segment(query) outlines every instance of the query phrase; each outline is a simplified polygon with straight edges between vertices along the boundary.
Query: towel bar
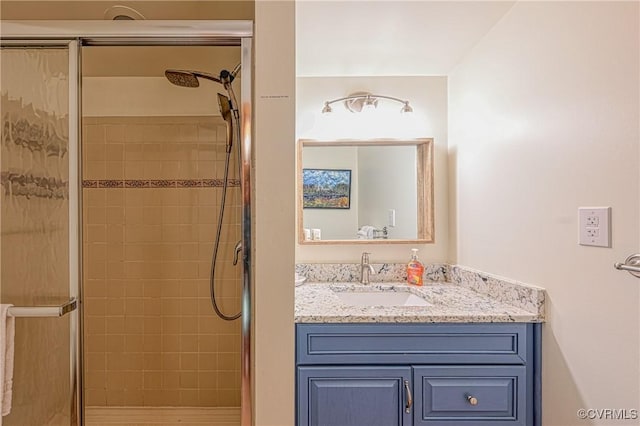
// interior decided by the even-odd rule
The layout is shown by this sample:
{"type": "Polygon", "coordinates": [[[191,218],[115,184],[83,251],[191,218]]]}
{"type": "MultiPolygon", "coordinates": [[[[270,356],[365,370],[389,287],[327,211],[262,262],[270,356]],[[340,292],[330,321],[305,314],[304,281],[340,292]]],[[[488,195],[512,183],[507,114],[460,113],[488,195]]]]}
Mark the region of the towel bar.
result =
{"type": "Polygon", "coordinates": [[[15,317],[61,317],[73,311],[77,308],[77,302],[76,298],[71,298],[69,301],[57,306],[45,306],[23,307],[9,307],[8,312],[9,315],[15,317]]]}
{"type": "Polygon", "coordinates": [[[627,271],[632,275],[640,279],[640,253],[636,253],[638,254],[633,254],[628,257],[622,264],[618,262],[614,264],[614,267],[619,270],[627,271]]]}

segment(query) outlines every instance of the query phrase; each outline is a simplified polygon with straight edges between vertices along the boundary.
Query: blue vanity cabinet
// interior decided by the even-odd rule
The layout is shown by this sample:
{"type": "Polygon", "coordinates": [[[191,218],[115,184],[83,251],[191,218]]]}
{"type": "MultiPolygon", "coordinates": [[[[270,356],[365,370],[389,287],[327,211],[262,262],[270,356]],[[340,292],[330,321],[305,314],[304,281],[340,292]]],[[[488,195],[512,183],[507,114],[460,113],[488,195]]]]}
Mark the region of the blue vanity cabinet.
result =
{"type": "Polygon", "coordinates": [[[439,324],[296,324],[296,364],[297,386],[296,417],[298,426],[393,426],[397,425],[410,426],[540,426],[540,324],[511,323],[439,324]]]}

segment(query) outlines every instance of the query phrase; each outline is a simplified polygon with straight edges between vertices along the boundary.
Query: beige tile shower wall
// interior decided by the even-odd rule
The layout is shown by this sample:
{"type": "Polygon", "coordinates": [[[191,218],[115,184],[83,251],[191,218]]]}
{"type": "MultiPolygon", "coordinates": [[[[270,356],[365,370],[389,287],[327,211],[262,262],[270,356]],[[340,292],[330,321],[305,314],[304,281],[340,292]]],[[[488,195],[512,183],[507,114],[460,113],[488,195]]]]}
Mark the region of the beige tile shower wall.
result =
{"type": "MultiPolygon", "coordinates": [[[[183,179],[222,178],[224,169],[226,129],[221,117],[132,117],[84,118],[83,168],[83,180],[113,179],[183,179]]],[[[237,176],[237,168],[232,168],[232,177],[237,176]]]]}
{"type": "MultiPolygon", "coordinates": [[[[209,301],[209,272],[221,193],[221,188],[84,188],[84,205],[85,385],[87,406],[239,406],[240,370],[240,321],[228,322],[216,318],[209,301]]],[[[83,152],[84,180],[187,180],[223,178],[225,126],[220,117],[85,118],[83,152]]],[[[240,236],[240,194],[238,186],[228,191],[218,264],[216,289],[222,309],[227,315],[240,309],[240,268],[232,266],[233,249],[240,236]]],[[[237,176],[237,167],[232,167],[231,177],[237,176]]]]}

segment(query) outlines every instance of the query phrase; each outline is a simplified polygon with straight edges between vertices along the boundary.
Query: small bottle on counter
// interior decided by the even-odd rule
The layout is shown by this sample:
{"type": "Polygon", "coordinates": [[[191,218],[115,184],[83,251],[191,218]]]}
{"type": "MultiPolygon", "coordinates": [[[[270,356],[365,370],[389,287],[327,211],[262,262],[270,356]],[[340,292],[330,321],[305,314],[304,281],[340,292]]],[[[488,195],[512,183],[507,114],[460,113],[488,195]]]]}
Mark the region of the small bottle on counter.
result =
{"type": "Polygon", "coordinates": [[[423,280],[424,266],[417,256],[418,249],[413,248],[411,258],[407,266],[407,283],[412,285],[423,286],[423,280]]]}

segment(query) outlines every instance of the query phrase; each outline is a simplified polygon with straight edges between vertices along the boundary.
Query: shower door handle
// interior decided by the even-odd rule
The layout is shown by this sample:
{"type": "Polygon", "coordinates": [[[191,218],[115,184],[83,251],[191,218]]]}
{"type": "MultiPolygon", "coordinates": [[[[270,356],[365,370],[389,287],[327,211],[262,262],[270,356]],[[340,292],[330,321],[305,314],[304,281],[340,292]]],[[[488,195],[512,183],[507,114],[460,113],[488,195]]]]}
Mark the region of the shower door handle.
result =
{"type": "Polygon", "coordinates": [[[77,301],[75,297],[60,305],[48,306],[18,307],[13,306],[8,308],[8,314],[14,317],[61,317],[77,309],[77,301]]]}

